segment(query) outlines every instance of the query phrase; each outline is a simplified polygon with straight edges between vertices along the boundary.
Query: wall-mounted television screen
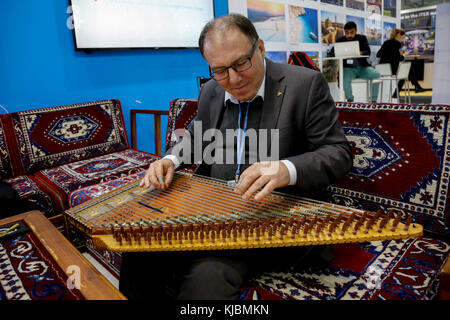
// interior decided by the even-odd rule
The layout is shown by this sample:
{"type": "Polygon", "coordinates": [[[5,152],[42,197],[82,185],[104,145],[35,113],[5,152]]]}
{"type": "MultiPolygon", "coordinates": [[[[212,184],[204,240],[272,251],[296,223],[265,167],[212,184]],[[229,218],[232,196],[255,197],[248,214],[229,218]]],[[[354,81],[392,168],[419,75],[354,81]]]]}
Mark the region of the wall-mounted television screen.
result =
{"type": "Polygon", "coordinates": [[[140,48],[198,48],[198,38],[203,27],[208,21],[214,18],[214,0],[70,0],[76,50],[113,49],[140,48]]]}

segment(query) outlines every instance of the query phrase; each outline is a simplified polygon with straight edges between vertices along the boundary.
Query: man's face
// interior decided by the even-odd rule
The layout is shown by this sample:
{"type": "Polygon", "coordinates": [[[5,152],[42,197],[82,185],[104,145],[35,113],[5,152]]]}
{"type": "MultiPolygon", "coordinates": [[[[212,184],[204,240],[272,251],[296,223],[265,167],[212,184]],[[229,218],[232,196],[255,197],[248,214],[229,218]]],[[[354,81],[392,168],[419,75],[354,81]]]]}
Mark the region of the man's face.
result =
{"type": "MultiPolygon", "coordinates": [[[[219,34],[213,34],[205,40],[204,49],[204,56],[211,69],[215,70],[233,65],[238,61],[249,56],[253,46],[253,44],[247,36],[242,33],[239,29],[234,28],[227,31],[225,35],[221,33],[219,34]]],[[[252,99],[258,91],[264,77],[264,58],[265,52],[263,40],[259,38],[257,47],[251,59],[252,67],[242,72],[237,72],[230,68],[228,69],[229,77],[223,80],[217,80],[218,84],[225,90],[241,101],[247,101],[252,99]]]]}
{"type": "Polygon", "coordinates": [[[356,35],[357,31],[354,27],[353,29],[348,29],[344,30],[346,39],[349,40],[350,40],[354,39],[355,35],[356,35]]]}

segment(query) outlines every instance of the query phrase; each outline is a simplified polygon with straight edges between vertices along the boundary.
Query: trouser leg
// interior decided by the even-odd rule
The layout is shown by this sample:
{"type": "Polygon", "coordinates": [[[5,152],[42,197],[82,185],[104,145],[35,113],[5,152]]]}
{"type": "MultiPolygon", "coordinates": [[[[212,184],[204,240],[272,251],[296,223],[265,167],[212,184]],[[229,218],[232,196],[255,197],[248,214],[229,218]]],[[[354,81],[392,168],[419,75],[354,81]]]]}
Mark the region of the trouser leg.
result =
{"type": "Polygon", "coordinates": [[[167,299],[196,300],[234,300],[238,298],[242,287],[252,278],[257,276],[263,272],[278,271],[286,271],[293,266],[297,266],[308,261],[314,263],[308,255],[313,247],[293,247],[289,248],[275,248],[236,250],[171,252],[157,253],[123,253],[119,289],[129,299],[139,299],[154,300],[167,299]]]}
{"type": "Polygon", "coordinates": [[[344,77],[343,75],[344,88],[345,96],[346,100],[350,100],[353,101],[354,97],[352,91],[352,82],[357,76],[357,72],[356,68],[344,68],[344,77]]]}
{"type": "MultiPolygon", "coordinates": [[[[378,79],[380,78],[380,74],[379,71],[371,67],[363,67],[362,69],[361,67],[359,74],[358,73],[358,78],[371,80],[378,79]]],[[[374,83],[372,86],[372,94],[371,101],[377,101],[378,96],[379,92],[379,83],[374,83]]]]}

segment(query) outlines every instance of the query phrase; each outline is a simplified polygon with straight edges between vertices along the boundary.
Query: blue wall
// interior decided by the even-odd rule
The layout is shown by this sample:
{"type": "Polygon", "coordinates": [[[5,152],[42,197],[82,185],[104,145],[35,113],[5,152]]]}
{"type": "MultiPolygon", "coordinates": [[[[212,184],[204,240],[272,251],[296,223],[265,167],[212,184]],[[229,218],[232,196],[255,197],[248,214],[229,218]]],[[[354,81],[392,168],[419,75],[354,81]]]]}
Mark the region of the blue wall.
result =
{"type": "MultiPolygon", "coordinates": [[[[0,104],[11,112],[44,107],[115,98],[121,101],[128,132],[130,136],[129,109],[168,109],[169,101],[174,98],[196,98],[198,93],[197,76],[208,76],[208,68],[199,51],[194,49],[160,50],[136,50],[96,51],[90,54],[75,51],[72,32],[67,26],[69,0],[29,0],[25,1],[9,0],[0,0],[0,104]]],[[[138,149],[150,152],[154,152],[152,116],[140,115],[138,119],[138,149]]],[[[227,0],[215,0],[215,15],[220,16],[228,13],[227,0]]],[[[166,124],[167,118],[163,118],[163,125],[166,124]]]]}

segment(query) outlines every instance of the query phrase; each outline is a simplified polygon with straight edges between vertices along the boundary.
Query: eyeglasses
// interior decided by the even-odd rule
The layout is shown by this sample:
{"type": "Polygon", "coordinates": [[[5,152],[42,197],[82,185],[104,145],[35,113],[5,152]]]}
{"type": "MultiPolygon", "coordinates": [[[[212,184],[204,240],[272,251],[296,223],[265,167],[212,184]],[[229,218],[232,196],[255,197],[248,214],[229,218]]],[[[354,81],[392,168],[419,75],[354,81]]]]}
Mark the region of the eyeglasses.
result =
{"type": "Polygon", "coordinates": [[[244,58],[241,59],[237,61],[232,65],[228,67],[214,69],[214,70],[209,67],[209,72],[210,76],[214,78],[217,81],[224,80],[228,78],[229,76],[229,70],[227,69],[232,69],[236,72],[242,72],[247,70],[251,68],[252,64],[251,60],[254,53],[257,47],[257,45],[258,39],[257,39],[254,44],[250,53],[248,57],[244,58]]]}

